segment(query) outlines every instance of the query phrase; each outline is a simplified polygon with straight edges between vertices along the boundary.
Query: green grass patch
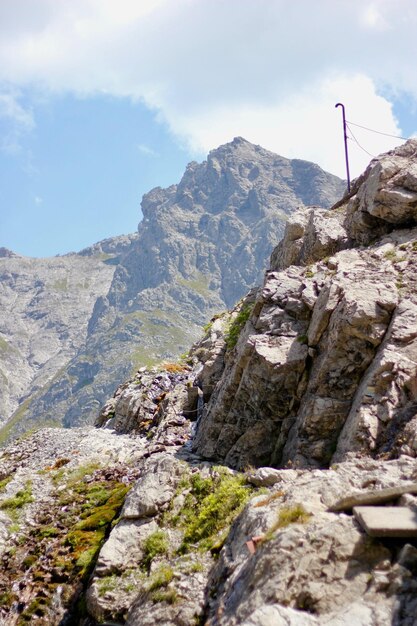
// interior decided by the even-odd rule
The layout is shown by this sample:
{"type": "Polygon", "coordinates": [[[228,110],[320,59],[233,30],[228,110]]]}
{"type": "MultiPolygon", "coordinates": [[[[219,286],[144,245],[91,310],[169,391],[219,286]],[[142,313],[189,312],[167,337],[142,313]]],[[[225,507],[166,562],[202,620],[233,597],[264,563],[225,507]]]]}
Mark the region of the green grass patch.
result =
{"type": "Polygon", "coordinates": [[[43,526],[39,528],[38,533],[41,538],[48,538],[55,537],[59,535],[59,530],[52,526],[43,526]]]}
{"type": "Polygon", "coordinates": [[[6,487],[12,479],[14,477],[11,475],[6,477],[0,481],[0,493],[4,491],[6,487]]]}
{"type": "Polygon", "coordinates": [[[68,534],[65,540],[65,544],[71,548],[70,559],[71,557],[71,568],[78,570],[81,579],[85,579],[89,574],[100,549],[104,541],[105,535],[105,527],[93,531],[77,530],[71,530],[68,534]]]}
{"type": "Polygon", "coordinates": [[[225,535],[224,531],[243,508],[245,504],[253,494],[253,488],[247,485],[245,476],[241,474],[231,474],[223,468],[216,468],[216,473],[204,479],[199,473],[184,476],[179,484],[178,493],[188,490],[183,507],[176,513],[168,512],[165,517],[165,522],[179,528],[183,531],[183,540],[178,552],[185,554],[195,545],[204,550],[213,550],[219,543],[223,545],[225,535]]]}
{"type": "Polygon", "coordinates": [[[178,603],[178,595],[175,589],[168,589],[166,590],[157,590],[151,593],[151,598],[154,603],[160,603],[164,602],[172,605],[178,603]]]}
{"type": "Polygon", "coordinates": [[[156,556],[164,555],[168,553],[169,546],[168,542],[168,538],[165,532],[161,530],[157,530],[146,538],[144,542],[143,549],[144,554],[143,561],[144,566],[149,570],[151,564],[153,560],[156,556]]]}
{"type": "Polygon", "coordinates": [[[109,592],[114,591],[119,587],[120,583],[120,577],[114,574],[109,576],[103,577],[98,579],[97,582],[98,593],[100,597],[104,595],[109,592]]]}
{"type": "Polygon", "coordinates": [[[5,593],[0,593],[0,607],[7,608],[11,607],[15,599],[14,593],[10,592],[3,592],[5,593]]]}
{"type": "Polygon", "coordinates": [[[122,506],[126,495],[130,487],[123,484],[119,484],[111,490],[105,493],[103,489],[99,489],[94,488],[86,491],[85,498],[85,502],[81,507],[82,512],[80,517],[84,518],[73,527],[78,530],[94,530],[109,525],[113,520],[122,506]]]}
{"type": "Polygon", "coordinates": [[[29,479],[23,489],[19,491],[13,496],[4,500],[0,504],[0,509],[4,510],[9,514],[12,512],[22,508],[27,504],[31,503],[34,499],[32,495],[32,483],[29,479]]]}
{"type": "Polygon", "coordinates": [[[226,345],[229,350],[235,347],[237,343],[240,334],[251,314],[253,309],[254,305],[253,303],[247,303],[242,306],[239,312],[235,318],[230,323],[226,330],[225,337],[226,345]]]}
{"type": "Polygon", "coordinates": [[[49,604],[46,598],[42,597],[39,597],[34,599],[24,611],[20,615],[17,623],[20,625],[23,624],[33,624],[35,619],[45,618],[49,608],[49,604]]]}
{"type": "Polygon", "coordinates": [[[294,523],[307,523],[311,516],[301,504],[294,504],[296,505],[283,507],[279,513],[276,521],[268,530],[263,539],[263,541],[267,541],[273,538],[275,532],[280,529],[284,528],[294,523]]]}
{"type": "Polygon", "coordinates": [[[152,592],[163,587],[167,587],[173,579],[174,575],[173,569],[167,565],[161,565],[152,574],[150,582],[148,586],[148,590],[152,592]]]}

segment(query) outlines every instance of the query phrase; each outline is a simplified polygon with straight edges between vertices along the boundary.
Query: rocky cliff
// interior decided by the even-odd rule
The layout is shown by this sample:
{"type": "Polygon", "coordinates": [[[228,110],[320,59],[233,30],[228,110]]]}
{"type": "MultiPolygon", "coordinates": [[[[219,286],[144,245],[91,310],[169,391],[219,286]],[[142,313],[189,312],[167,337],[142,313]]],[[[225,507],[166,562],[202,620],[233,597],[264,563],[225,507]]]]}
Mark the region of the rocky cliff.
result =
{"type": "Polygon", "coordinates": [[[254,298],[248,321],[231,357],[227,358],[221,379],[212,396],[198,431],[194,445],[204,456],[223,460],[236,468],[250,464],[271,464],[275,466],[328,467],[331,462],[343,460],[349,453],[390,454],[397,448],[412,454],[411,441],[403,442],[404,430],[413,433],[416,407],[417,309],[415,278],[417,259],[416,231],[414,226],[417,197],[415,154],[416,142],[412,141],[372,163],[354,187],[350,199],[327,212],[319,209],[304,209],[289,218],[283,240],[274,251],[264,284],[254,298]]]}
{"type": "Polygon", "coordinates": [[[104,404],[95,429],[43,430],[3,451],[0,460],[0,549],[3,566],[0,578],[1,615],[4,624],[107,624],[187,626],[284,626],[343,625],[414,626],[417,607],[417,446],[416,413],[417,335],[414,268],[417,258],[417,139],[373,161],[350,194],[329,211],[306,209],[291,216],[282,241],[274,251],[262,288],[252,290],[231,312],[213,317],[204,337],[192,347],[186,361],[141,369],[104,404]]]}
{"type": "Polygon", "coordinates": [[[1,419],[8,422],[0,434],[3,440],[44,424],[81,425],[92,421],[100,406],[118,383],[140,365],[149,365],[180,354],[199,336],[202,326],[212,314],[234,304],[260,277],[268,256],[283,234],[287,217],[301,204],[317,203],[329,207],[339,196],[343,188],[342,182],[309,162],[286,159],[239,138],[211,152],[204,163],[190,163],[179,184],[166,189],[155,188],[142,199],[143,218],[137,234],[100,243],[80,253],[50,260],[18,259],[4,253],[0,259],[0,339],[3,343],[1,371],[5,381],[1,391],[1,419]]]}

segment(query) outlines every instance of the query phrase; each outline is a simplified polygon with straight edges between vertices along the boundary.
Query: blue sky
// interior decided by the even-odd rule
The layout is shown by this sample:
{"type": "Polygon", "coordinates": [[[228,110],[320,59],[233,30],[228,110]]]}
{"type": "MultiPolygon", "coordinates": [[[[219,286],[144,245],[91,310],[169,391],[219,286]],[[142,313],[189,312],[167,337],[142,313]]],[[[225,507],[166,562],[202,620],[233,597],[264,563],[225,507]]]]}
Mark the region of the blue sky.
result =
{"type": "Polygon", "coordinates": [[[67,95],[50,98],[36,107],[36,126],[19,139],[19,150],[0,153],[0,185],[2,190],[0,222],[1,244],[27,256],[46,256],[78,250],[107,237],[134,232],[141,217],[140,202],[142,195],[155,186],[167,186],[178,181],[190,157],[190,153],[179,145],[161,124],[155,122],[155,114],[144,106],[126,99],[108,96],[84,98],[67,95]]]}
{"type": "MultiPolygon", "coordinates": [[[[335,102],[343,101],[350,121],[393,135],[410,136],[417,130],[417,74],[414,67],[417,56],[417,6],[414,0],[296,0],[118,0],[0,0],[0,244],[26,256],[46,256],[78,250],[103,238],[134,231],[140,218],[140,196],[155,186],[166,186],[178,181],[189,160],[203,160],[208,151],[238,135],[290,158],[306,158],[343,177],[344,167],[340,110],[334,110],[335,102]]],[[[352,126],[353,135],[349,143],[352,175],[359,175],[371,157],[402,142],[352,126]]]]}

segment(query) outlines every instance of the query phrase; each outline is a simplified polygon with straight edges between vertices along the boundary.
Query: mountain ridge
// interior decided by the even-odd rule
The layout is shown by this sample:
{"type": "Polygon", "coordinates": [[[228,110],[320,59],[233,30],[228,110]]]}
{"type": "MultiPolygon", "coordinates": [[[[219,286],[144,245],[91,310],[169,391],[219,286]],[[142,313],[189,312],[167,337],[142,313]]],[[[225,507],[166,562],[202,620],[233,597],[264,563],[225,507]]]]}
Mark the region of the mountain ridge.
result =
{"type": "MultiPolygon", "coordinates": [[[[285,220],[308,194],[313,200],[329,206],[339,196],[344,184],[336,177],[325,173],[316,165],[298,161],[293,165],[297,172],[301,165],[305,176],[296,180],[291,161],[269,152],[242,139],[235,140],[210,152],[205,162],[189,164],[179,183],[166,189],[154,188],[142,198],[143,217],[136,234],[107,239],[81,251],[58,257],[61,263],[92,263],[93,257],[111,281],[97,296],[85,321],[87,332],[66,361],[60,359],[60,365],[42,388],[30,392],[30,387],[13,400],[21,404],[11,417],[2,413],[9,426],[0,437],[14,436],[43,422],[73,426],[93,420],[101,404],[114,387],[135,368],[180,354],[197,338],[201,327],[213,313],[233,305],[259,278],[263,264],[283,233],[285,220]]],[[[7,325],[8,330],[2,337],[13,345],[13,333],[7,325]]],[[[77,325],[68,320],[69,332],[77,334],[77,325]]],[[[6,266],[12,260],[2,259],[0,265],[6,266]]],[[[11,293],[4,308],[11,307],[11,293]]],[[[2,375],[12,378],[7,367],[2,375]]],[[[44,332],[44,348],[49,343],[44,332]]],[[[33,267],[42,262],[33,260],[33,267]]],[[[32,324],[26,315],[25,324],[32,324]]],[[[52,353],[60,347],[51,346],[52,353]]]]}

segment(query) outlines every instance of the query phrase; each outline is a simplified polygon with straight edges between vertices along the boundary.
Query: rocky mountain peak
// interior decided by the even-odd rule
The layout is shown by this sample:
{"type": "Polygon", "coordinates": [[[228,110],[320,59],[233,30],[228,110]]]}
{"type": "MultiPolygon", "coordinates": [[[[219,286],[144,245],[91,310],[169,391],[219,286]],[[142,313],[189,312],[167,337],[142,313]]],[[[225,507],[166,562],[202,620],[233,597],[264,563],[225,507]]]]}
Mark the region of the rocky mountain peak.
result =
{"type": "MultiPolygon", "coordinates": [[[[83,264],[102,268],[112,283],[94,294],[93,302],[89,301],[87,318],[82,325],[85,332],[72,339],[76,330],[69,321],[76,318],[77,304],[68,288],[62,301],[67,303],[72,315],[65,318],[58,333],[53,333],[47,310],[42,310],[44,330],[42,329],[43,355],[28,362],[39,363],[36,391],[31,388],[34,372],[28,371],[24,380],[16,380],[16,368],[10,363],[3,372],[9,382],[6,387],[13,396],[13,407],[25,397],[25,404],[17,408],[17,415],[3,414],[4,422],[12,418],[12,433],[30,427],[39,420],[57,420],[67,426],[92,421],[101,403],[119,381],[140,365],[148,365],[181,353],[198,337],[201,327],[214,313],[231,306],[260,279],[270,253],[283,235],[286,221],[301,203],[319,201],[327,207],[337,200],[344,188],[343,182],[309,163],[301,173],[300,163],[276,155],[241,138],[211,151],[204,162],[189,164],[180,182],[165,189],[158,187],[145,194],[142,200],[143,219],[136,234],[112,238],[85,249],[80,254],[60,257],[59,264],[65,274],[64,264],[83,264]],[[67,342],[76,350],[64,351],[61,340],[67,330],[67,342]],[[39,379],[40,370],[48,376],[39,379]],[[55,358],[61,352],[63,359],[55,358]]],[[[11,305],[14,289],[19,290],[19,282],[3,293],[5,312],[11,305]]],[[[12,346],[16,338],[13,329],[8,325],[3,339],[12,346]]],[[[72,282],[65,282],[60,273],[51,283],[72,289],[72,282]]],[[[29,264],[34,279],[38,262],[32,259],[29,264]]],[[[24,351],[24,359],[33,344],[28,336],[24,351]]],[[[28,303],[36,300],[36,288],[27,286],[32,295],[28,303]]],[[[4,271],[12,259],[3,259],[4,271]]],[[[24,281],[30,284],[29,272],[24,281]]],[[[26,317],[26,310],[18,314],[26,317]]],[[[25,317],[24,328],[29,328],[25,317]]]]}

